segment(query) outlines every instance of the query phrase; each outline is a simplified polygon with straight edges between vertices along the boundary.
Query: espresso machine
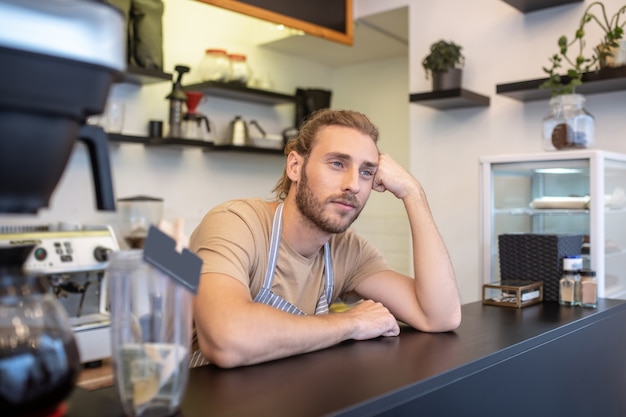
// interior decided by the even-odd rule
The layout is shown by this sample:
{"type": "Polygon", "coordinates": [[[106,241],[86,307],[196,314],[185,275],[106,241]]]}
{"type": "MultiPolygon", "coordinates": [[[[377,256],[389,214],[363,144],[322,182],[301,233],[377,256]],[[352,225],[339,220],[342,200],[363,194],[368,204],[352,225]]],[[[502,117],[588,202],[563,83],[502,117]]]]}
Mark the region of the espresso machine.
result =
{"type": "Polygon", "coordinates": [[[110,226],[74,226],[70,228],[63,223],[33,227],[26,225],[0,226],[0,247],[7,246],[14,242],[28,242],[34,244],[34,248],[27,257],[23,265],[25,274],[45,276],[50,284],[49,289],[62,306],[67,314],[77,345],[81,363],[87,366],[94,366],[102,360],[111,357],[110,316],[106,277],[105,274],[110,252],[119,250],[117,239],[110,226]]]}
{"type": "MultiPolygon", "coordinates": [[[[118,10],[100,0],[0,0],[0,60],[2,67],[0,82],[0,225],[4,214],[36,214],[40,208],[47,207],[77,140],[85,144],[90,157],[97,208],[101,210],[116,210],[110,168],[107,135],[100,127],[85,125],[86,117],[103,113],[112,83],[120,78],[126,67],[124,16],[118,10]]],[[[83,310],[92,285],[95,289],[102,263],[93,266],[91,272],[64,269],[83,257],[82,252],[88,250],[82,236],[48,235],[25,236],[20,232],[0,242],[0,387],[0,415],[45,417],[62,414],[64,402],[74,388],[80,369],[79,343],[73,331],[82,325],[80,317],[70,317],[59,304],[64,294],[77,290],[84,302],[79,315],[84,318],[83,310]],[[49,292],[48,275],[56,277],[59,299],[49,292]],[[83,281],[73,282],[78,273],[88,277],[83,281]],[[55,272],[56,265],[64,266],[55,272]]],[[[101,255],[114,248],[108,237],[99,235],[97,245],[107,249],[91,252],[101,255]]]]}

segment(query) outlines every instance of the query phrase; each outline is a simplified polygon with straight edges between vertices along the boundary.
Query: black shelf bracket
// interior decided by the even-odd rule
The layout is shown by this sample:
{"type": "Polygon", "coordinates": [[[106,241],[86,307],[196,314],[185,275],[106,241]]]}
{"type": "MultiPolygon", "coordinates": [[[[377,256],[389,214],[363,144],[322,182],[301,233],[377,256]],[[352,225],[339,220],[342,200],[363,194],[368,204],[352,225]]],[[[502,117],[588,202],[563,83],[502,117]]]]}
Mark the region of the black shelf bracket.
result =
{"type": "Polygon", "coordinates": [[[583,2],[583,0],[502,0],[506,3],[512,6],[522,12],[527,13],[535,11],[563,5],[572,3],[583,2]]]}
{"type": "Polygon", "coordinates": [[[442,110],[451,109],[477,107],[485,107],[490,105],[490,98],[461,88],[456,89],[452,89],[410,94],[409,99],[410,102],[442,110]]]}
{"type": "Polygon", "coordinates": [[[172,80],[172,76],[171,74],[135,66],[128,66],[126,72],[122,76],[118,83],[126,83],[140,85],[145,85],[163,82],[168,82],[172,80]]]}
{"type": "MultiPolygon", "coordinates": [[[[582,79],[583,83],[576,88],[576,93],[586,95],[603,93],[626,90],[626,66],[611,68],[603,68],[598,71],[584,73],[582,79]]],[[[548,78],[537,79],[496,85],[496,94],[503,95],[521,101],[546,100],[550,98],[551,94],[550,89],[542,89],[538,87],[548,78]]],[[[567,77],[562,77],[564,81],[567,81],[567,77]]]]}

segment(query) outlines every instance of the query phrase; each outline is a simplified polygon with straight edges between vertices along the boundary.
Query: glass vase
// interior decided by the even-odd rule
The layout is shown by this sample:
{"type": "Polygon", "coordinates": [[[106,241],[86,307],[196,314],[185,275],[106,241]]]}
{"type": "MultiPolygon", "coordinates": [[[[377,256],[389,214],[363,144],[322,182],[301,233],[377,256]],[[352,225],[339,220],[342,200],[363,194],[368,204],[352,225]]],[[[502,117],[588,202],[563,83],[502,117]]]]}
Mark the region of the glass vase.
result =
{"type": "Polygon", "coordinates": [[[594,140],[595,120],[593,116],[585,110],[584,106],[585,100],[585,96],[578,94],[565,94],[552,97],[550,100],[550,112],[543,120],[542,124],[543,134],[543,148],[548,151],[592,148],[594,140]]]}

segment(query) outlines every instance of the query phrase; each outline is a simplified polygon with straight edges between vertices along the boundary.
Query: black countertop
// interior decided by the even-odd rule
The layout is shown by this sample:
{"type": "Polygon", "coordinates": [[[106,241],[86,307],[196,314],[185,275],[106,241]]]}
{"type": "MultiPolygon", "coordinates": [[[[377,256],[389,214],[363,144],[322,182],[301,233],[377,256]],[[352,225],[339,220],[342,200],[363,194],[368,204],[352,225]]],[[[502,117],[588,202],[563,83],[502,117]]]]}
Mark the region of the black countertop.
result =
{"type": "MultiPolygon", "coordinates": [[[[614,330],[626,335],[626,300],[601,300],[597,309],[564,307],[548,302],[519,309],[483,305],[479,302],[463,305],[463,324],[454,332],[429,335],[404,326],[398,337],[346,342],[328,349],[258,365],[227,370],[209,366],[191,369],[181,414],[185,417],[216,416],[270,416],[309,417],[326,415],[359,417],[392,413],[392,409],[417,402],[444,388],[463,385],[458,381],[472,381],[472,376],[553,342],[591,326],[602,332],[601,323],[617,315],[623,328],[614,330]]],[[[114,387],[89,392],[77,388],[70,399],[67,417],[123,417],[114,387]]]]}

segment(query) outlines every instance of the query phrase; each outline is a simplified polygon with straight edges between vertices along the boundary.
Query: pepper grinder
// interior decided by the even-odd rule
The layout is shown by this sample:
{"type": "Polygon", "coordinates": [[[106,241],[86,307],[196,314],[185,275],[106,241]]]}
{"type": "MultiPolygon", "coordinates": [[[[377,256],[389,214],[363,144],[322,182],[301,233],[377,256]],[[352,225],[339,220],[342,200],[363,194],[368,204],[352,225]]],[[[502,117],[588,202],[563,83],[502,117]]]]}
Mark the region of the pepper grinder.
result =
{"type": "Polygon", "coordinates": [[[186,66],[179,65],[175,66],[175,70],[178,74],[177,80],[173,84],[173,88],[170,94],[165,98],[170,101],[169,108],[169,127],[168,138],[182,138],[182,132],[183,110],[183,105],[187,99],[186,95],[182,87],[181,81],[183,74],[189,72],[190,68],[186,66]]]}

